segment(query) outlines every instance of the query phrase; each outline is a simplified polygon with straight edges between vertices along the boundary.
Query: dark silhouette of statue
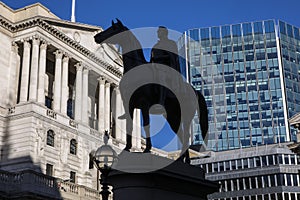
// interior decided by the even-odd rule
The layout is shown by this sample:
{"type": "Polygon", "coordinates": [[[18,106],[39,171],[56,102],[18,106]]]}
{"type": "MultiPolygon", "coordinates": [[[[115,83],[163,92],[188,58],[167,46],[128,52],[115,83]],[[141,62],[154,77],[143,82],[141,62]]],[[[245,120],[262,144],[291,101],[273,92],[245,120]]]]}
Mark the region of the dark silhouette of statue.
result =
{"type": "Polygon", "coordinates": [[[206,103],[204,97],[200,92],[193,89],[188,83],[184,82],[180,74],[180,68],[178,59],[176,42],[168,39],[168,32],[166,28],[162,27],[158,29],[159,42],[153,47],[151,55],[151,63],[147,62],[144,56],[141,44],[130,30],[121,23],[118,19],[116,23],[112,22],[112,26],[96,35],[95,38],[96,43],[102,43],[119,44],[122,48],[122,54],[124,69],[123,75],[119,87],[124,104],[126,124],[126,146],[124,150],[129,151],[132,147],[132,141],[133,121],[132,121],[134,109],[137,108],[141,110],[143,121],[143,126],[146,136],[146,148],[143,152],[150,152],[152,147],[150,135],[149,110],[153,105],[163,103],[167,114],[165,116],[171,128],[177,135],[182,144],[182,150],[180,159],[185,159],[188,163],[189,157],[188,148],[190,135],[189,131],[191,122],[194,118],[196,112],[198,112],[199,120],[203,138],[205,138],[208,128],[208,113],[206,103]],[[162,89],[167,90],[167,93],[158,100],[156,92],[162,89]],[[162,79],[168,83],[168,84],[160,84],[162,79]],[[157,75],[160,81],[155,81],[157,75]],[[178,84],[180,87],[174,87],[174,84],[178,84]],[[167,73],[160,70],[162,67],[167,73]],[[173,97],[170,97],[169,92],[171,95],[173,91],[173,97]]]}
{"type": "MultiPolygon", "coordinates": [[[[169,39],[168,36],[168,30],[167,28],[163,26],[159,26],[158,30],[157,31],[157,35],[159,39],[158,41],[153,47],[151,51],[151,57],[150,62],[156,64],[160,64],[168,66],[174,69],[180,73],[181,73],[180,68],[177,46],[175,42],[175,41],[169,39]]],[[[164,106],[165,105],[165,101],[167,94],[167,89],[162,86],[160,86],[158,91],[159,95],[159,103],[164,106]]],[[[162,79],[164,82],[171,81],[176,83],[176,81],[181,81],[179,80],[166,80],[167,78],[168,77],[164,74],[167,73],[160,70],[155,70],[160,73],[157,73],[156,75],[158,79],[162,79]]]]}

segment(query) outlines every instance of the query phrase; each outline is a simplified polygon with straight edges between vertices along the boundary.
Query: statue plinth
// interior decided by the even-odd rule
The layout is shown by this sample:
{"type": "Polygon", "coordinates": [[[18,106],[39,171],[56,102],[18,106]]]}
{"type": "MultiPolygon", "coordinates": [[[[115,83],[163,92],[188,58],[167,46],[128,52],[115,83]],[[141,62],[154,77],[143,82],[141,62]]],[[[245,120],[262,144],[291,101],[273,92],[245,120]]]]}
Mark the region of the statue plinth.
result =
{"type": "Polygon", "coordinates": [[[180,162],[181,161],[175,161],[150,154],[132,153],[121,153],[119,162],[116,164],[115,168],[123,169],[127,168],[127,171],[114,170],[109,174],[108,181],[113,187],[113,192],[114,200],[194,200],[202,200],[207,199],[207,195],[216,192],[218,192],[219,186],[218,184],[207,180],[205,180],[204,172],[201,168],[180,162]],[[158,162],[161,165],[170,164],[162,168],[154,170],[148,170],[150,169],[154,169],[153,166],[157,166],[158,162]],[[144,168],[145,172],[141,172],[144,168]]]}

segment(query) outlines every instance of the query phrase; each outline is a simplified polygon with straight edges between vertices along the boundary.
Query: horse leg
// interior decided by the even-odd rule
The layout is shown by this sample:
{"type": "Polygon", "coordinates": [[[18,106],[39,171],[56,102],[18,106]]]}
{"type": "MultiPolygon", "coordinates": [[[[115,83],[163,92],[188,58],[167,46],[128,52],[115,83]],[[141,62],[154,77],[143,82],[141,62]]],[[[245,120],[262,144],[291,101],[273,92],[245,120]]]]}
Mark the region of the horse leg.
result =
{"type": "Polygon", "coordinates": [[[149,110],[149,106],[143,106],[142,110],[141,108],[143,120],[143,126],[146,136],[146,147],[144,151],[142,152],[147,153],[151,152],[152,146],[152,144],[150,134],[150,123],[149,110]]]}
{"type": "Polygon", "coordinates": [[[186,123],[182,122],[181,124],[181,112],[179,103],[177,103],[173,100],[172,102],[169,101],[166,105],[167,116],[167,120],[169,124],[172,129],[177,135],[179,139],[182,144],[182,150],[181,155],[178,160],[182,161],[183,162],[190,163],[189,150],[188,152],[189,144],[189,134],[186,123]],[[180,125],[183,124],[183,126],[180,125]]]}
{"type": "Polygon", "coordinates": [[[190,164],[191,160],[190,161],[189,148],[190,131],[190,126],[192,118],[191,120],[186,120],[186,117],[184,117],[182,124],[181,140],[182,144],[182,155],[185,160],[184,159],[185,163],[186,163],[190,164]]]}
{"type": "Polygon", "coordinates": [[[132,147],[132,139],[133,123],[133,113],[134,109],[130,106],[129,113],[131,118],[127,117],[126,118],[126,145],[124,150],[129,152],[132,147]]]}
{"type": "MultiPolygon", "coordinates": [[[[183,137],[183,133],[181,125],[181,113],[179,105],[179,103],[175,103],[169,99],[169,101],[167,102],[165,107],[167,115],[167,120],[171,128],[177,135],[177,136],[182,144],[182,147],[184,146],[183,137]]],[[[183,153],[181,153],[181,155],[178,160],[184,162],[184,158],[185,152],[183,153]]]]}
{"type": "Polygon", "coordinates": [[[180,127],[179,132],[178,130],[178,135],[180,142],[181,140],[182,146],[182,150],[181,155],[179,159],[181,161],[185,163],[186,163],[190,164],[189,147],[189,135],[186,131],[184,127],[180,127]]]}

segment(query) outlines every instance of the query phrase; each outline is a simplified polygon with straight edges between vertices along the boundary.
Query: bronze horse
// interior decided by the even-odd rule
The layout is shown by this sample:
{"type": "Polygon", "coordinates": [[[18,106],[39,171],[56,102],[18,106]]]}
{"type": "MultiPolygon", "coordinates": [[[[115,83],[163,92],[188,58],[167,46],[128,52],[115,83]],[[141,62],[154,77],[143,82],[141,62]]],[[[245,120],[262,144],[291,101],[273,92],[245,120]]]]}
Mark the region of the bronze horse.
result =
{"type": "MultiPolygon", "coordinates": [[[[159,104],[159,99],[157,94],[158,88],[162,86],[154,83],[142,85],[135,90],[129,98],[125,95],[128,85],[136,83],[132,83],[127,79],[127,83],[122,85],[122,80],[128,74],[136,69],[140,66],[152,66],[146,60],[143,53],[142,46],[135,36],[128,28],[124,26],[119,19],[115,24],[112,20],[112,26],[94,36],[96,43],[100,44],[102,43],[117,44],[122,47],[122,56],[124,68],[123,77],[120,83],[120,88],[121,96],[124,102],[125,113],[127,114],[126,121],[126,133],[127,133],[125,150],[129,151],[132,146],[132,121],[128,120],[133,117],[133,112],[135,108],[141,109],[143,125],[146,135],[146,148],[143,152],[150,152],[152,147],[150,135],[149,118],[149,111],[152,105],[159,104]]],[[[205,100],[202,94],[195,90],[188,84],[182,81],[182,90],[186,90],[192,88],[193,94],[196,98],[196,103],[189,102],[184,104],[186,112],[182,113],[182,109],[180,109],[181,104],[174,94],[169,90],[164,106],[166,113],[166,119],[172,129],[178,136],[182,144],[182,154],[181,159],[186,159],[186,162],[189,162],[189,156],[188,149],[190,136],[189,131],[190,125],[195,115],[196,111],[198,111],[199,118],[203,139],[204,139],[208,130],[208,113],[205,100]]],[[[189,96],[185,97],[186,93],[182,92],[182,96],[187,100],[189,96]]],[[[141,78],[146,78],[144,73],[141,78]]]]}

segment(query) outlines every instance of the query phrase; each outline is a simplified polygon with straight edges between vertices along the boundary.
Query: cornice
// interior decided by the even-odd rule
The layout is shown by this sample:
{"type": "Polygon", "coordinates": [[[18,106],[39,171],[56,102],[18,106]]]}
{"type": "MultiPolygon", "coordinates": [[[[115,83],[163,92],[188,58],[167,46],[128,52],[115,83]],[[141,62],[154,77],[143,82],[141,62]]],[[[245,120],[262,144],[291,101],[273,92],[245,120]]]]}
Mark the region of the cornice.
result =
{"type": "Polygon", "coordinates": [[[90,59],[101,66],[102,66],[108,71],[119,78],[121,78],[122,74],[122,72],[121,72],[111,65],[104,61],[98,57],[92,52],[75,41],[66,35],[62,32],[51,25],[44,20],[43,17],[37,17],[22,21],[14,24],[2,16],[0,14],[0,26],[4,28],[13,33],[27,29],[37,26],[54,36],[59,40],[63,42],[74,49],[79,52],[86,57],[90,59]]]}

